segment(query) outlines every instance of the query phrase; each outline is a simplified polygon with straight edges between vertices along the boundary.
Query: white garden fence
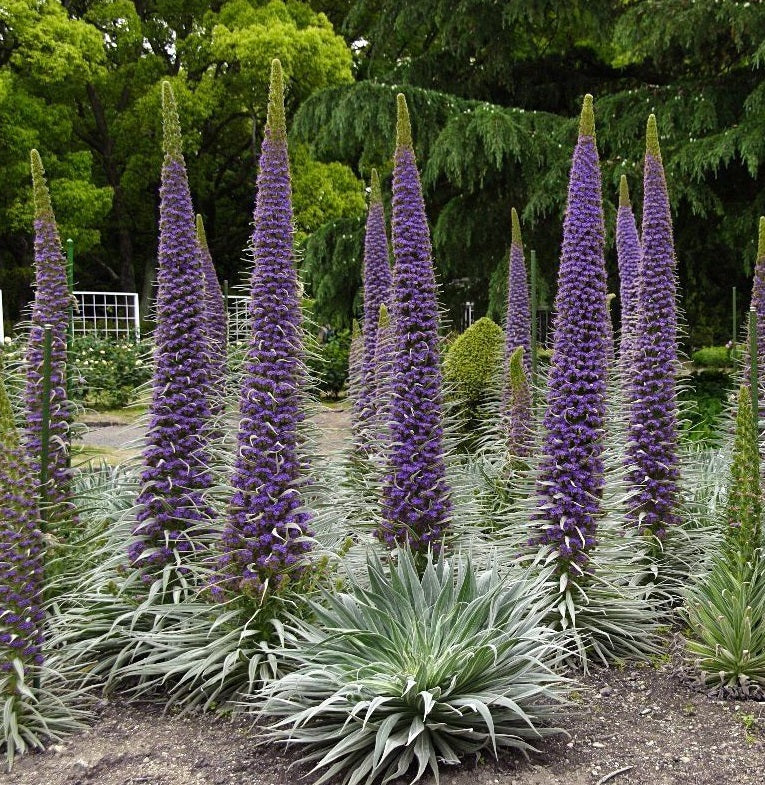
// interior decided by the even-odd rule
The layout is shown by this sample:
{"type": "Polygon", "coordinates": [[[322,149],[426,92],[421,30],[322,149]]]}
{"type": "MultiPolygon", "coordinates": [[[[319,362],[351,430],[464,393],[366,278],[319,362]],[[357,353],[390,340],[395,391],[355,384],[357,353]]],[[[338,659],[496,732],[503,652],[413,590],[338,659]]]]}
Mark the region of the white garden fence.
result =
{"type": "Polygon", "coordinates": [[[123,292],[73,291],[77,304],[72,317],[73,336],[96,333],[102,337],[119,340],[140,340],[139,297],[137,293],[123,292]]]}

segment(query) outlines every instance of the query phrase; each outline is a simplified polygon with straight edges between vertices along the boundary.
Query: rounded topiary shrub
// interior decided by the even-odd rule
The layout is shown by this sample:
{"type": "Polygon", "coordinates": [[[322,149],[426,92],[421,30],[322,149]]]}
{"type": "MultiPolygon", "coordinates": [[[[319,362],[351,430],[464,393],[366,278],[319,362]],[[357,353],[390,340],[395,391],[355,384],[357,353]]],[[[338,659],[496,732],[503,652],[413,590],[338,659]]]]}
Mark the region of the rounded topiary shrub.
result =
{"type": "Polygon", "coordinates": [[[483,316],[458,337],[450,347],[444,361],[444,379],[448,389],[452,395],[470,406],[476,406],[491,383],[501,364],[504,336],[502,329],[489,318],[483,316]]]}

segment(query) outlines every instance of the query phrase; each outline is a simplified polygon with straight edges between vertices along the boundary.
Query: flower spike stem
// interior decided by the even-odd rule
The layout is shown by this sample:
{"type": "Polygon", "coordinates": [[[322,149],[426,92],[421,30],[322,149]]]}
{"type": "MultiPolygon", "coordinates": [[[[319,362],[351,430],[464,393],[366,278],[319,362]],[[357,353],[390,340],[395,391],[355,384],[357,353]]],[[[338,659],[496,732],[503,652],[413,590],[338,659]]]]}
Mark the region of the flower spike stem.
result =
{"type": "Polygon", "coordinates": [[[750,344],[749,348],[750,360],[750,372],[751,402],[755,433],[759,433],[759,423],[758,368],[757,345],[758,340],[757,331],[757,315],[755,307],[751,307],[749,313],[749,336],[750,344]]]}
{"type": "Polygon", "coordinates": [[[538,349],[537,345],[538,337],[537,312],[537,307],[538,298],[537,294],[538,282],[538,271],[536,251],[531,249],[530,254],[530,297],[531,301],[530,305],[531,313],[531,383],[532,389],[534,389],[536,380],[537,370],[537,355],[538,349]]]}

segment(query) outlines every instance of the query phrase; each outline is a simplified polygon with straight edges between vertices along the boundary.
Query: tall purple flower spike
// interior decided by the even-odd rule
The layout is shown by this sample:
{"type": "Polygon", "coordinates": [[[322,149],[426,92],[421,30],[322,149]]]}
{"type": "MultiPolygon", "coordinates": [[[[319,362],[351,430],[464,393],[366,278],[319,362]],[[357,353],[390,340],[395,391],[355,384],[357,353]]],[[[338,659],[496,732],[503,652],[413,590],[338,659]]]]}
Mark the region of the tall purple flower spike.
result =
{"type": "Polygon", "coordinates": [[[213,415],[223,414],[225,407],[226,372],[227,366],[227,319],[223,294],[208,246],[202,215],[196,215],[196,228],[205,285],[205,317],[209,348],[208,376],[210,393],[210,408],[213,415]]]}
{"type": "Polygon", "coordinates": [[[39,476],[42,422],[44,326],[50,324],[52,329],[50,416],[50,433],[48,467],[49,484],[46,490],[46,519],[52,528],[58,523],[71,520],[76,516],[68,494],[69,479],[68,458],[70,446],[69,433],[71,413],[66,390],[67,338],[69,295],[65,260],[40,157],[36,149],[30,154],[35,208],[35,297],[32,314],[32,323],[26,357],[27,363],[25,398],[27,414],[25,440],[35,474],[39,476]]]}
{"type": "Polygon", "coordinates": [[[678,522],[676,507],[678,496],[678,447],[676,390],[677,360],[676,267],[669,200],[659,145],[655,115],[651,115],[647,122],[643,204],[641,281],[638,305],[638,321],[630,397],[630,420],[627,450],[629,463],[628,480],[636,492],[627,517],[644,532],[648,531],[661,539],[669,526],[678,522]]]}
{"type": "Polygon", "coordinates": [[[151,580],[152,572],[176,560],[174,553],[187,554],[195,550],[194,538],[204,527],[203,523],[213,514],[204,499],[204,491],[212,485],[207,455],[209,437],[208,372],[209,349],[206,332],[202,266],[195,228],[195,220],[182,150],[181,132],[175,99],[169,82],[162,82],[162,93],[164,158],[160,194],[160,233],[158,259],[157,325],[155,331],[155,366],[149,424],[143,455],[142,489],[138,498],[139,511],[129,551],[130,561],[143,571],[145,580],[151,580]]]}
{"type": "Polygon", "coordinates": [[[392,276],[389,259],[389,252],[380,182],[377,171],[373,168],[371,178],[371,194],[366,226],[364,257],[364,303],[363,352],[360,393],[354,402],[357,420],[361,428],[361,438],[365,441],[363,427],[365,422],[374,420],[376,416],[374,390],[375,356],[380,306],[389,304],[392,287],[392,276]]]}
{"type": "Polygon", "coordinates": [[[616,240],[617,256],[620,284],[621,324],[620,347],[619,357],[622,374],[625,381],[630,378],[633,360],[634,345],[637,326],[640,271],[642,250],[637,231],[636,223],[630,200],[627,179],[623,174],[620,181],[619,200],[616,227],[616,240]]]}
{"type": "Polygon", "coordinates": [[[222,538],[218,581],[213,591],[221,598],[227,590],[258,597],[267,589],[277,591],[288,573],[303,569],[310,546],[307,514],[301,502],[302,467],[298,451],[298,425],[304,419],[302,386],[304,379],[301,316],[298,281],[294,261],[291,192],[284,105],[282,68],[278,59],[272,62],[268,112],[258,174],[253,239],[254,265],[249,309],[252,332],[245,362],[245,378],[241,393],[238,450],[233,479],[235,493],[230,505],[228,523],[222,538]]]}
{"type": "Polygon", "coordinates": [[[757,259],[755,265],[751,305],[755,308],[757,327],[758,372],[761,379],[765,373],[765,217],[760,217],[759,222],[757,259]]]}
{"type": "Polygon", "coordinates": [[[0,671],[12,672],[14,659],[20,659],[25,668],[42,664],[42,631],[44,618],[42,599],[44,573],[43,560],[44,547],[37,502],[37,478],[26,450],[20,443],[2,378],[2,360],[0,356],[0,671]]]}
{"type": "Polygon", "coordinates": [[[394,161],[392,228],[394,260],[394,290],[393,307],[394,343],[390,383],[391,395],[389,417],[391,443],[383,493],[383,522],[375,534],[389,546],[409,544],[415,552],[424,552],[430,547],[438,548],[446,530],[451,510],[450,492],[445,477],[442,423],[442,381],[439,355],[437,290],[431,255],[431,245],[420,181],[415,159],[408,108],[403,94],[398,94],[397,142],[394,161]]]}
{"type": "Polygon", "coordinates": [[[592,96],[586,95],[580,119],[579,136],[571,168],[556,302],[554,349],[549,379],[547,408],[544,419],[545,437],[538,492],[540,503],[538,541],[556,551],[559,571],[575,578],[587,571],[588,553],[596,545],[596,531],[603,485],[602,451],[606,404],[608,340],[604,231],[599,160],[596,146],[592,96]]]}
{"type": "Polygon", "coordinates": [[[523,347],[523,365],[528,378],[531,373],[531,317],[530,298],[519,218],[516,209],[511,209],[511,245],[509,261],[508,292],[505,331],[506,335],[505,354],[505,378],[509,377],[510,358],[518,347],[523,347]]]}

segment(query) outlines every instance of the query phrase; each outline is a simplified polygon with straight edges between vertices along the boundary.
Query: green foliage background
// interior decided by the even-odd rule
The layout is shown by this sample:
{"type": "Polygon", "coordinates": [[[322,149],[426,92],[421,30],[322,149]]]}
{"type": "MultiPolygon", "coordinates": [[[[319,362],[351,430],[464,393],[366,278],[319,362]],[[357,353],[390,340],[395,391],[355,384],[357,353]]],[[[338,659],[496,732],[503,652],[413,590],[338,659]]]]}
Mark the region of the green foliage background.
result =
{"type": "MultiPolygon", "coordinates": [[[[77,242],[79,286],[140,290],[147,304],[155,259],[159,168],[159,83],[170,78],[181,108],[186,155],[196,208],[204,215],[211,249],[221,276],[238,283],[246,270],[242,252],[249,234],[269,60],[278,55],[287,77],[297,243],[308,294],[316,299],[317,319],[346,328],[358,312],[364,217],[364,184],[373,166],[390,175],[395,94],[402,89],[409,100],[443,298],[456,324],[464,300],[474,300],[477,314],[502,320],[511,206],[521,210],[526,246],[537,250],[548,303],[554,293],[568,170],[582,94],[594,93],[609,232],[613,226],[619,177],[626,173],[635,205],[641,204],[643,129],[649,111],[657,114],[674,212],[681,290],[690,328],[689,347],[724,343],[730,336],[730,286],[738,286],[741,325],[755,253],[756,219],[765,212],[763,115],[765,111],[765,6],[761,3],[672,0],[517,1],[445,0],[192,0],[181,4],[168,0],[7,0],[0,9],[0,283],[13,318],[30,294],[32,247],[28,150],[35,145],[43,155],[62,232],[77,242]]],[[[610,290],[618,291],[614,245],[609,241],[610,290]]]]}

